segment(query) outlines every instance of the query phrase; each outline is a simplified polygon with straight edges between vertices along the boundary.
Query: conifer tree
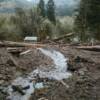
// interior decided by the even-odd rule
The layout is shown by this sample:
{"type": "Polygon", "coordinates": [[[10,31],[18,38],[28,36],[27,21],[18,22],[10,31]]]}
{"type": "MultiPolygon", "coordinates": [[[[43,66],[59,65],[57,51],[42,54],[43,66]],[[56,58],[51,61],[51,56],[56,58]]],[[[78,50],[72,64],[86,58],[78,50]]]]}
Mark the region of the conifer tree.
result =
{"type": "Polygon", "coordinates": [[[56,23],[55,12],[55,5],[53,0],[49,0],[47,6],[47,16],[49,20],[55,24],[56,23]]]}
{"type": "Polygon", "coordinates": [[[45,17],[45,5],[44,0],[40,0],[39,5],[40,15],[43,17],[45,17]]]}
{"type": "Polygon", "coordinates": [[[80,2],[79,13],[76,18],[76,22],[75,20],[76,23],[75,23],[77,27],[77,29],[80,34],[79,35],[81,40],[84,41],[86,37],[88,34],[89,33],[91,34],[89,35],[97,38],[100,39],[100,0],[81,0],[80,2]]]}
{"type": "Polygon", "coordinates": [[[87,9],[88,11],[87,7],[88,9],[87,4],[88,0],[81,0],[79,7],[78,14],[75,21],[76,29],[79,34],[78,34],[80,41],[85,41],[87,29],[88,28],[87,25],[87,17],[86,19],[87,15],[87,9]]]}
{"type": "Polygon", "coordinates": [[[87,15],[87,19],[89,28],[91,32],[95,38],[100,40],[100,0],[88,0],[90,1],[89,4],[90,2],[89,7],[89,11],[87,15]]]}

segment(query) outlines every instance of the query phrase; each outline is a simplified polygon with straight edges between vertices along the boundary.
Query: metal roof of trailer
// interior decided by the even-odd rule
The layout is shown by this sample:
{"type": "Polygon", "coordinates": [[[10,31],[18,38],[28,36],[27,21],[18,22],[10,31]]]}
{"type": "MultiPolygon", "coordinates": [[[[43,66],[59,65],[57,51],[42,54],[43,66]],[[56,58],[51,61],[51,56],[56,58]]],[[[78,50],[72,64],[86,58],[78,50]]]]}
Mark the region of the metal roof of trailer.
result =
{"type": "Polygon", "coordinates": [[[25,36],[24,40],[27,40],[34,41],[32,40],[36,41],[37,39],[37,37],[28,37],[30,36],[26,37],[25,36]]]}

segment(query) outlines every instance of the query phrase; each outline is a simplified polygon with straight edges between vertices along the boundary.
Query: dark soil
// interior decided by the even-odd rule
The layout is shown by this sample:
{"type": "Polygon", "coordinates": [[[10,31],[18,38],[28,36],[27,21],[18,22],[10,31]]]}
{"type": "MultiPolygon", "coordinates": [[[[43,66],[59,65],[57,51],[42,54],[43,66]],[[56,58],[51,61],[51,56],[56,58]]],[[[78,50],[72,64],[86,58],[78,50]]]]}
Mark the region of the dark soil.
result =
{"type": "MultiPolygon", "coordinates": [[[[100,100],[100,52],[87,51],[83,50],[76,50],[74,46],[60,45],[47,45],[47,48],[54,49],[59,51],[63,53],[68,60],[68,70],[72,72],[72,77],[68,78],[70,79],[63,80],[68,86],[69,84],[69,88],[67,88],[58,81],[51,80],[47,80],[46,83],[50,87],[47,89],[41,91],[43,91],[41,94],[37,91],[31,99],[32,100],[39,100],[39,98],[46,98],[42,100],[100,100]]],[[[0,88],[2,91],[2,87],[7,86],[9,85],[12,80],[21,75],[26,74],[30,72],[38,67],[44,66],[47,67],[53,64],[52,60],[48,57],[44,56],[39,50],[33,49],[32,51],[25,55],[17,57],[15,56],[13,56],[16,61],[18,62],[19,66],[15,66],[10,60],[9,55],[6,49],[7,48],[0,48],[0,88]]],[[[0,92],[0,100],[5,100],[5,98],[6,94],[4,92],[0,92]]]]}

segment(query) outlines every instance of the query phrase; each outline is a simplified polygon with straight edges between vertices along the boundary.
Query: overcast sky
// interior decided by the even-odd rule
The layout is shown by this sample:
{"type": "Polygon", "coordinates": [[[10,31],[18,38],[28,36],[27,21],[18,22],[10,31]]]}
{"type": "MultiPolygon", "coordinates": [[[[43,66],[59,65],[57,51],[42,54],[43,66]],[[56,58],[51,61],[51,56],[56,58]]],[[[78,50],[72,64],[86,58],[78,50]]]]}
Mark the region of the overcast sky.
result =
{"type": "MultiPolygon", "coordinates": [[[[58,6],[58,3],[60,5],[65,4],[72,5],[76,3],[76,1],[74,0],[54,0],[58,6]]],[[[36,3],[40,1],[38,0],[27,0],[27,1],[36,3]]],[[[49,0],[44,0],[46,2],[49,0]]]]}

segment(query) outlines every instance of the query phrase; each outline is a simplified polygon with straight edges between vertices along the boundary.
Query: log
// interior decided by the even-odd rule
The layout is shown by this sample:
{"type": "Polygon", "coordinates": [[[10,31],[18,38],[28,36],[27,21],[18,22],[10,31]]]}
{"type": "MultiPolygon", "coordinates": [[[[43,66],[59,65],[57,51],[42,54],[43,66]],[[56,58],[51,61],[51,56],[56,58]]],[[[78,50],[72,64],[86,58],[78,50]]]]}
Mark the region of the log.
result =
{"type": "Polygon", "coordinates": [[[0,47],[28,47],[37,48],[44,47],[44,45],[42,44],[36,44],[32,43],[34,44],[30,43],[19,42],[7,41],[4,41],[0,42],[0,47]]]}
{"type": "Polygon", "coordinates": [[[23,52],[23,49],[19,48],[7,48],[7,51],[10,53],[19,53],[23,52]]]}
{"type": "Polygon", "coordinates": [[[60,37],[53,39],[54,42],[55,40],[55,42],[63,39],[67,37],[69,37],[75,34],[73,33],[68,33],[70,34],[66,34],[60,37]]]}
{"type": "Polygon", "coordinates": [[[19,65],[17,61],[15,60],[13,56],[9,54],[9,57],[10,59],[17,68],[19,65]]]}
{"type": "Polygon", "coordinates": [[[68,86],[62,79],[60,82],[64,87],[65,85],[66,90],[67,89],[69,88],[69,84],[68,86]]]}
{"type": "Polygon", "coordinates": [[[29,50],[27,50],[23,52],[20,53],[20,55],[24,55],[30,52],[31,52],[30,48],[29,50]]]}
{"type": "Polygon", "coordinates": [[[13,48],[15,47],[11,48],[12,47],[8,48],[7,47],[7,52],[12,54],[13,55],[17,57],[19,57],[20,53],[24,51],[24,49],[22,48],[13,48]]]}
{"type": "Polygon", "coordinates": [[[89,51],[93,51],[100,52],[100,45],[96,45],[98,46],[81,46],[77,47],[77,49],[88,50],[89,51]]]}

